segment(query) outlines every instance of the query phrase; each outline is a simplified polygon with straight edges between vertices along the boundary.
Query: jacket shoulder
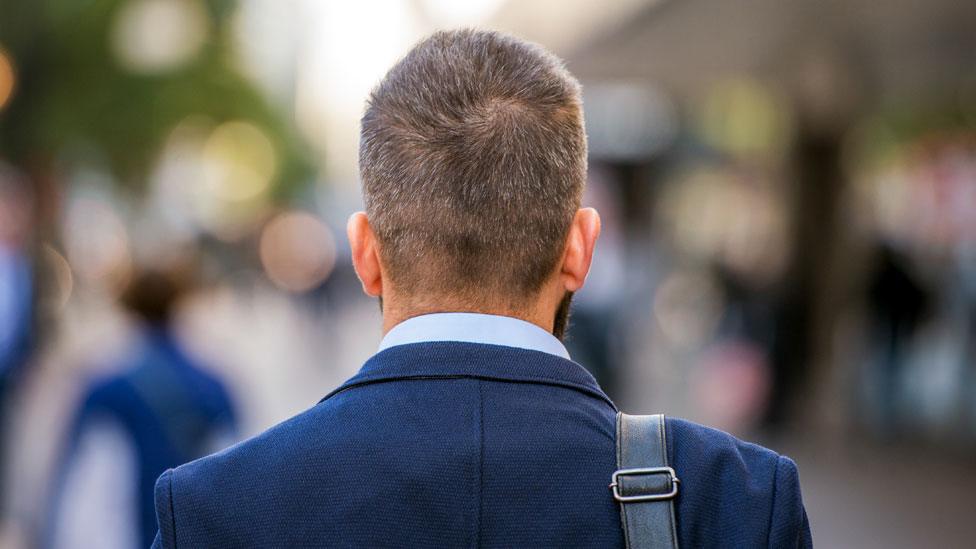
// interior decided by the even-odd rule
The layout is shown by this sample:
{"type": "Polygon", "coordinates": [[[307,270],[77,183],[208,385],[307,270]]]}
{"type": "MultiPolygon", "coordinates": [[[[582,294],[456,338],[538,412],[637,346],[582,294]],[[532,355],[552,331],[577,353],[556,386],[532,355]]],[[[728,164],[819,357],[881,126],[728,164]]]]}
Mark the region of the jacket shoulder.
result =
{"type": "Polygon", "coordinates": [[[154,499],[157,518],[158,531],[152,545],[152,549],[159,549],[175,547],[175,534],[171,484],[173,469],[168,469],[156,481],[154,492],[154,499]]]}
{"type": "Polygon", "coordinates": [[[669,436],[668,443],[669,453],[675,454],[675,458],[692,459],[697,465],[728,466],[734,464],[752,471],[772,471],[777,465],[778,460],[781,456],[776,452],[760,445],[741,440],[726,432],[682,419],[668,417],[666,425],[669,436]]]}
{"type": "Polygon", "coordinates": [[[809,527],[802,501],[796,464],[789,458],[762,446],[740,440],[730,434],[685,420],[667,418],[669,456],[681,483],[677,504],[677,522],[683,545],[713,545],[719,543],[737,546],[809,547],[809,527]]]}
{"type": "MultiPolygon", "coordinates": [[[[239,513],[241,507],[248,507],[248,502],[257,506],[275,496],[268,491],[268,486],[300,488],[301,482],[279,482],[300,475],[304,454],[326,451],[334,423],[325,418],[327,403],[322,403],[261,433],[218,452],[195,460],[165,472],[156,482],[155,503],[162,547],[173,547],[195,539],[201,533],[232,541],[233,533],[247,530],[239,521],[248,513],[239,513]],[[214,532],[217,525],[229,527],[228,532],[214,532]],[[229,501],[239,502],[234,505],[225,505],[229,501]]],[[[301,501],[301,495],[291,494],[296,501],[301,501]]]]}

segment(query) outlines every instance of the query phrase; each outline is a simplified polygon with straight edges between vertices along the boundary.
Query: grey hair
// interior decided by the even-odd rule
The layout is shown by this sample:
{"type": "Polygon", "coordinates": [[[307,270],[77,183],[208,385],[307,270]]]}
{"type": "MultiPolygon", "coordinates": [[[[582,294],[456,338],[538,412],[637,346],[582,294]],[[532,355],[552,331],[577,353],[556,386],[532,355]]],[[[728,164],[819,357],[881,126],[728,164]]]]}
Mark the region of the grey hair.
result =
{"type": "Polygon", "coordinates": [[[586,146],[580,85],[557,57],[537,46],[498,32],[461,30],[438,32],[417,44],[388,73],[373,91],[362,119],[359,164],[367,213],[379,241],[380,256],[398,290],[415,294],[462,295],[480,298],[504,296],[513,302],[539,291],[562,255],[569,226],[579,206],[586,175],[586,146]]]}

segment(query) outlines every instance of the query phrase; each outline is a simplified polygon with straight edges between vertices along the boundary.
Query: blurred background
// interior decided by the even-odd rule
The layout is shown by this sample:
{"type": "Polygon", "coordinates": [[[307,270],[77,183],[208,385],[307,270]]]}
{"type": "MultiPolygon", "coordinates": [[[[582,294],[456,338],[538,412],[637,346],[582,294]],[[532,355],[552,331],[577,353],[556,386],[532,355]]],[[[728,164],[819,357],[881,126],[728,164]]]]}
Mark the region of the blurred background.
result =
{"type": "Polygon", "coordinates": [[[576,298],[567,345],[622,408],[632,413],[664,412],[713,425],[770,446],[797,460],[815,541],[825,547],[966,547],[973,543],[976,483],[976,3],[957,0],[616,0],[357,0],[0,0],[0,547],[145,547],[155,532],[151,484],[162,470],[226,446],[305,410],[358,369],[380,341],[379,307],[361,293],[349,260],[343,224],[361,205],[357,176],[358,122],[368,90],[411,45],[434,29],[473,25],[509,31],[557,52],[583,84],[591,158],[586,202],[600,209],[605,225],[588,285],[576,298]]]}

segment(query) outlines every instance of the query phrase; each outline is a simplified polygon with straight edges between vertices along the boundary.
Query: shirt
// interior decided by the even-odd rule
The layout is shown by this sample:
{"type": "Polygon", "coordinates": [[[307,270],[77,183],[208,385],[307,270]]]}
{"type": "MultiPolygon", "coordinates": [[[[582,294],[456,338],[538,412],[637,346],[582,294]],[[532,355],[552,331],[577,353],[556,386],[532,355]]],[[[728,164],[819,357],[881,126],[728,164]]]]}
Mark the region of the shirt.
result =
{"type": "Polygon", "coordinates": [[[488,314],[472,313],[433,313],[410,318],[396,325],[385,335],[380,344],[378,352],[399,345],[440,341],[450,341],[498,345],[542,352],[570,360],[569,352],[559,339],[535,324],[512,317],[488,314]]]}

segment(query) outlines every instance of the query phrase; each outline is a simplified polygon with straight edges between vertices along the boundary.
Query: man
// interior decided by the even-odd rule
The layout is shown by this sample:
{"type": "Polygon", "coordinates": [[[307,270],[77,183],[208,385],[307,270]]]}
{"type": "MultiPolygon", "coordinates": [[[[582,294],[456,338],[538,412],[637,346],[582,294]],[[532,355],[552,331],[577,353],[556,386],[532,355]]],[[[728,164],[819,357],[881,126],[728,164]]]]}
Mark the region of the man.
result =
{"type": "MultiPolygon", "coordinates": [[[[586,148],[579,85],[556,58],[535,46],[489,31],[438,32],[413,48],[375,88],[362,121],[360,165],[367,212],[354,214],[347,223],[353,263],[367,294],[381,299],[384,337],[379,350],[356,375],[308,411],[230,449],[165,473],[157,483],[158,547],[623,547],[619,510],[608,486],[615,468],[615,407],[588,373],[570,359],[559,339],[566,325],[570,296],[584,284],[601,225],[596,210],[578,208],[586,170],[586,148]]],[[[720,432],[679,420],[667,421],[668,454],[682,485],[675,507],[679,541],[683,546],[788,547],[811,545],[793,462],[720,432]]]]}

